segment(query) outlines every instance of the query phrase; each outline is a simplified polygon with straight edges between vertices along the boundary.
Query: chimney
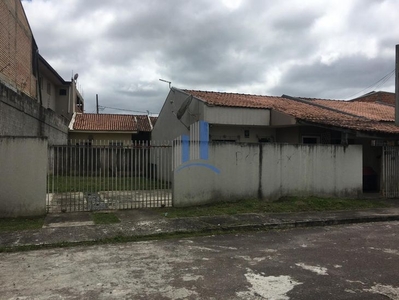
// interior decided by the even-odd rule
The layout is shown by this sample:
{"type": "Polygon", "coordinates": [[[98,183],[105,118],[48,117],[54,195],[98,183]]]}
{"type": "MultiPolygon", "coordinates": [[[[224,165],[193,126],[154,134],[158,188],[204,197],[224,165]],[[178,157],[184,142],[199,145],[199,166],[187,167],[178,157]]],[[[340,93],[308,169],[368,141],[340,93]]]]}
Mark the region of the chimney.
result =
{"type": "Polygon", "coordinates": [[[395,71],[395,125],[398,126],[399,126],[399,44],[397,45],[396,46],[396,52],[395,71]]]}

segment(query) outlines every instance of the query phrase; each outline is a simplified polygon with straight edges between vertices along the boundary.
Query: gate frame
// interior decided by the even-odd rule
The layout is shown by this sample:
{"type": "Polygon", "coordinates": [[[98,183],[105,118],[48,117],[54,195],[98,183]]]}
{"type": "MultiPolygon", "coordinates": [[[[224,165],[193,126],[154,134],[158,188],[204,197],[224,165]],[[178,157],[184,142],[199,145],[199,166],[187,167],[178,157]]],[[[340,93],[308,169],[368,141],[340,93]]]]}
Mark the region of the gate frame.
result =
{"type": "Polygon", "coordinates": [[[46,208],[47,213],[56,212],[91,211],[115,209],[129,209],[172,206],[172,177],[171,173],[172,159],[172,141],[145,141],[91,140],[69,140],[67,145],[52,145],[48,147],[48,154],[46,208]]]}

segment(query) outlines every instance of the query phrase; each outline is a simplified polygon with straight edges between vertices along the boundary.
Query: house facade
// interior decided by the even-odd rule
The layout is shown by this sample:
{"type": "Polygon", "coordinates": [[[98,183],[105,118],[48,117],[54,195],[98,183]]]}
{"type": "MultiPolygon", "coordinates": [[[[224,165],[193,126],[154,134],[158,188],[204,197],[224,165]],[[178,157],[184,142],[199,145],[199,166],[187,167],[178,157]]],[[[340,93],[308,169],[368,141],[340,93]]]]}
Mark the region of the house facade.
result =
{"type": "Polygon", "coordinates": [[[74,113],[84,113],[84,100],[77,88],[76,79],[73,78],[69,81],[65,81],[52,67],[39,53],[39,65],[38,88],[39,92],[37,96],[43,107],[51,110],[67,119],[69,121],[74,113]]]}
{"type": "Polygon", "coordinates": [[[59,144],[67,142],[68,134],[68,124],[74,112],[83,111],[83,99],[77,90],[75,80],[65,81],[59,75],[40,54],[20,0],[8,0],[0,2],[0,110],[1,114],[0,123],[0,136],[44,137],[48,139],[49,144],[59,144]]]}
{"type": "Polygon", "coordinates": [[[172,88],[164,104],[152,133],[152,140],[164,138],[174,139],[181,135],[190,135],[189,126],[200,121],[209,122],[209,141],[217,142],[221,141],[241,143],[281,143],[294,144],[361,145],[363,153],[363,191],[383,192],[384,166],[384,147],[398,145],[399,137],[399,128],[394,125],[395,111],[393,106],[372,102],[327,100],[323,99],[311,99],[292,97],[285,95],[279,97],[203,91],[183,90],[172,88]]]}

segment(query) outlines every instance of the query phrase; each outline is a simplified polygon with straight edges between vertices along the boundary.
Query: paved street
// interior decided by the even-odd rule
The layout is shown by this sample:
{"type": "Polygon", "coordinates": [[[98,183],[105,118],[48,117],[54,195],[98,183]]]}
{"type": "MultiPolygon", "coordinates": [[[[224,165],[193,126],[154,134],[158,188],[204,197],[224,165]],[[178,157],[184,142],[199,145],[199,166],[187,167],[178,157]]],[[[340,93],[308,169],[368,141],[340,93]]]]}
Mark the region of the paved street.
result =
{"type": "Polygon", "coordinates": [[[307,228],[231,235],[192,238],[171,240],[46,250],[6,254],[0,254],[0,279],[1,299],[399,299],[399,240],[398,236],[399,222],[388,222],[340,226],[307,228]]]}

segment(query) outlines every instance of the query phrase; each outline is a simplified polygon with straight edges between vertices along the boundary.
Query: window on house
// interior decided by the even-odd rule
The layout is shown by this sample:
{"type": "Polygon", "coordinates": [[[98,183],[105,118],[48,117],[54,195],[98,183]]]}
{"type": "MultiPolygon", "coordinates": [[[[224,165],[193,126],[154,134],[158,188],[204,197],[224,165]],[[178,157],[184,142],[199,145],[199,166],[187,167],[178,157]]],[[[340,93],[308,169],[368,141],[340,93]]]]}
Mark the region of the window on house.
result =
{"type": "Polygon", "coordinates": [[[245,138],[249,138],[250,134],[250,131],[248,130],[244,130],[244,134],[245,138]]]}
{"type": "Polygon", "coordinates": [[[59,95],[63,96],[67,95],[67,90],[65,89],[60,89],[59,91],[59,95]]]}
{"type": "Polygon", "coordinates": [[[320,142],[320,137],[316,136],[302,136],[302,143],[305,144],[319,144],[320,142]]]}
{"type": "Polygon", "coordinates": [[[51,85],[48,81],[47,86],[47,94],[51,95],[51,85]]]}

